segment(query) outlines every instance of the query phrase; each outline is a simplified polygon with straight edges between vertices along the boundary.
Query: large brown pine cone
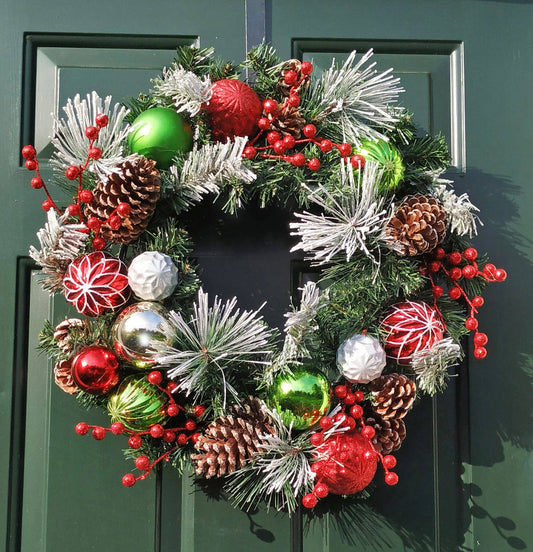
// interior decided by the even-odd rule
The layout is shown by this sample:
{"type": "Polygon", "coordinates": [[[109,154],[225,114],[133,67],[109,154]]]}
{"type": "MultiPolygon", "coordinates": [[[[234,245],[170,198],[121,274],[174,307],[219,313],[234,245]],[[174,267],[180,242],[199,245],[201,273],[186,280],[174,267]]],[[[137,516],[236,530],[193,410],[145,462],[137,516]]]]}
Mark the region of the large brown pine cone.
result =
{"type": "Polygon", "coordinates": [[[94,216],[102,221],[106,220],[121,202],[129,203],[131,210],[130,215],[123,220],[121,226],[115,231],[106,224],[102,226],[101,235],[105,240],[117,243],[129,243],[137,239],[145,229],[154,211],[160,192],[160,173],[155,167],[155,161],[147,159],[141,156],[136,156],[125,161],[118,167],[118,171],[111,174],[104,180],[98,183],[93,193],[94,197],[92,202],[85,207],[85,217],[94,216]]]}
{"type": "Polygon", "coordinates": [[[243,467],[250,458],[259,451],[259,445],[265,442],[264,435],[276,434],[277,432],[271,419],[264,409],[263,404],[259,399],[253,398],[248,403],[241,406],[235,405],[230,408],[231,413],[220,417],[209,425],[203,434],[198,439],[195,446],[201,453],[190,455],[197,475],[202,475],[206,478],[221,477],[243,467]]]}
{"type": "Polygon", "coordinates": [[[366,425],[373,427],[376,433],[372,439],[372,443],[377,452],[384,455],[389,454],[399,449],[406,435],[406,427],[403,419],[394,419],[384,420],[377,416],[364,419],[366,425]]]}
{"type": "Polygon", "coordinates": [[[392,373],[378,377],[369,383],[369,389],[373,394],[372,410],[383,419],[400,419],[404,417],[412,407],[416,397],[416,383],[403,374],[392,373]]]}
{"type": "Polygon", "coordinates": [[[386,234],[391,238],[394,247],[400,256],[413,256],[429,252],[436,248],[446,235],[447,219],[443,205],[435,198],[421,194],[408,196],[390,220],[385,230],[386,234]]]}
{"type": "MultiPolygon", "coordinates": [[[[281,71],[280,86],[280,90],[284,96],[289,96],[291,89],[293,85],[287,84],[284,80],[284,76],[286,71],[291,70],[295,71],[298,78],[298,82],[302,79],[301,66],[301,61],[297,59],[290,59],[285,62],[282,67],[281,71]]],[[[292,92],[300,94],[310,85],[310,76],[306,75],[301,82],[292,92]]]]}
{"type": "Polygon", "coordinates": [[[55,363],[54,370],[54,380],[57,385],[65,392],[69,394],[75,394],[80,390],[74,381],[72,375],[71,360],[61,360],[55,363]]]}

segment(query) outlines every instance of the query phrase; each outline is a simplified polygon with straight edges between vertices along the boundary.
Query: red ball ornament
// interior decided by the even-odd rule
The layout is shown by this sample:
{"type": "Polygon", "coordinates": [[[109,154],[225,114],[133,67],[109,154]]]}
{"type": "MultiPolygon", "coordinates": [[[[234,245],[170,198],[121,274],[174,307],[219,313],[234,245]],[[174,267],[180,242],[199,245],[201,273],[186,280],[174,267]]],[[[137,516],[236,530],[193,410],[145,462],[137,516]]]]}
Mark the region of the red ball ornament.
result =
{"type": "Polygon", "coordinates": [[[96,345],[92,345],[81,350],[71,363],[72,375],[74,381],[79,388],[88,393],[95,395],[102,395],[107,393],[118,384],[119,380],[118,367],[118,361],[114,353],[110,349],[96,345]]]}
{"type": "Polygon", "coordinates": [[[127,302],[131,293],[128,283],[127,267],[122,261],[102,251],[97,251],[80,256],[69,265],[63,282],[65,297],[79,312],[88,316],[99,316],[107,311],[115,311],[127,302]]]}
{"type": "Polygon", "coordinates": [[[250,86],[239,80],[233,79],[224,79],[214,82],[212,88],[212,96],[205,108],[210,118],[213,138],[218,141],[224,141],[228,138],[232,139],[236,136],[250,136],[254,131],[262,111],[262,105],[260,99],[250,86]]]}
{"type": "Polygon", "coordinates": [[[325,441],[317,450],[317,454],[321,459],[315,469],[318,482],[326,484],[331,494],[346,495],[357,493],[366,487],[372,480],[376,472],[378,456],[370,442],[357,432],[348,432],[334,435],[325,441]]]}
{"type": "Polygon", "coordinates": [[[413,355],[417,352],[427,350],[443,338],[445,327],[436,310],[423,302],[408,301],[394,305],[381,323],[381,328],[385,335],[385,350],[388,356],[395,359],[398,364],[409,364],[413,355]]]}

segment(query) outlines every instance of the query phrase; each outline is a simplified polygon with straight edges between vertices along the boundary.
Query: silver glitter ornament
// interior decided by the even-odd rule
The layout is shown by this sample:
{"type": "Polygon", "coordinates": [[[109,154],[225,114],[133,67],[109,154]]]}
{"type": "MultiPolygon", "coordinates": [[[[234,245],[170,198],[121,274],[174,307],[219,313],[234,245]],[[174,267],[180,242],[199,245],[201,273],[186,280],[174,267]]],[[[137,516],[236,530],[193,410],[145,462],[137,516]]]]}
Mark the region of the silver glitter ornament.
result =
{"type": "Polygon", "coordinates": [[[349,382],[356,383],[367,383],[380,376],[382,371],[386,364],[386,355],[384,350],[379,341],[370,335],[356,334],[341,344],[337,351],[337,364],[342,374],[349,382]]]}
{"type": "Polygon", "coordinates": [[[172,260],[168,255],[155,251],[147,251],[133,258],[128,270],[128,282],[135,295],[141,299],[149,301],[160,301],[171,295],[175,288],[178,282],[178,270],[172,260]]]}

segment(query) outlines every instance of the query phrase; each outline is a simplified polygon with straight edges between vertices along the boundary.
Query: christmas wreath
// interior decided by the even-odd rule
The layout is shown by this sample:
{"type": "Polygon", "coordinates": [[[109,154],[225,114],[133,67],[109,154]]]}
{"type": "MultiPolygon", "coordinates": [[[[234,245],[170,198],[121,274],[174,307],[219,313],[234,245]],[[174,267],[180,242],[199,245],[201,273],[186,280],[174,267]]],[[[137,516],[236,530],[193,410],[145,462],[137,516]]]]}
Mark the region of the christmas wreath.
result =
{"type": "Polygon", "coordinates": [[[109,433],[126,436],[135,469],[121,480],[128,487],[147,477],[156,464],[166,459],[179,470],[193,469],[199,484],[216,479],[229,501],[243,509],[262,503],[293,513],[300,503],[310,509],[328,495],[358,496],[383,469],[385,484],[396,485],[395,456],[406,435],[405,418],[419,396],[439,393],[463,356],[462,337],[473,331],[474,357],[484,359],[488,337],[478,329],[477,313],[484,301],[480,294],[487,282],[504,281],[507,273],[480,257],[469,241],[477,232],[477,209],[465,194],[457,195],[442,174],[450,162],[444,137],[418,134],[409,114],[395,103],[402,89],[391,71],[377,72],[371,51],[358,58],[355,53],[312,80],[313,64],[295,59],[281,61],[270,46],[263,44],[250,51],[243,65],[255,75],[253,86],[238,79],[239,66],[215,59],[211,48],[179,47],[175,62],[152,81],[152,89],[122,106],[94,93],[67,101],[64,118],[54,120],[52,166],[58,182],[69,189],[75,200],[62,211],[54,202],[41,177],[35,149],[30,144],[22,149],[26,168],[35,173],[30,185],[46,192],[47,223],[38,233],[40,248],[31,247],[30,255],[42,268],[43,288],[62,295],[84,318],[67,318],[56,325],[47,321],[40,336],[41,347],[54,359],[54,382],[87,406],[103,407],[110,415],[110,428],[78,422],[75,432],[101,440],[109,433]],[[290,226],[295,246],[320,273],[318,283],[306,283],[287,314],[283,334],[267,326],[258,311],[239,310],[236,299],[211,298],[202,290],[192,255],[193,245],[185,227],[185,213],[204,200],[212,200],[233,216],[248,203],[288,206],[295,211],[290,226]]]}

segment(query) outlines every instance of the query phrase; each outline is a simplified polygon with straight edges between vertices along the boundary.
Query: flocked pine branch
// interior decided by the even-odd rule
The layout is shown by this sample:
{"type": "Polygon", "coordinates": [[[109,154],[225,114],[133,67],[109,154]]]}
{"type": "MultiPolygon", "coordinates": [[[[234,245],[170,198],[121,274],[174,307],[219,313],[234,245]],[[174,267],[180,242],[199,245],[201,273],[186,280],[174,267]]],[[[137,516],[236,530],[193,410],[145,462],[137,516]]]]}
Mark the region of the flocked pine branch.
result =
{"type": "Polygon", "coordinates": [[[51,161],[53,167],[62,171],[70,165],[84,165],[87,159],[89,140],[84,133],[88,126],[95,126],[95,118],[97,114],[106,114],[110,121],[106,127],[101,128],[95,145],[103,152],[100,159],[92,159],[86,170],[96,173],[100,178],[112,172],[124,160],[123,153],[123,142],[130,130],[129,125],[125,124],[125,118],[129,112],[126,108],[117,103],[111,108],[111,96],[107,96],[104,100],[94,91],[81,101],[79,93],[73,99],[69,99],[63,109],[67,116],[66,120],[54,118],[53,136],[50,141],[57,148],[51,161]]]}
{"type": "Polygon", "coordinates": [[[320,78],[308,93],[307,102],[310,119],[319,122],[326,121],[339,126],[349,142],[359,144],[362,138],[371,139],[388,139],[379,131],[379,127],[387,129],[392,128],[400,114],[399,108],[394,108],[391,104],[397,101],[398,96],[403,90],[399,85],[399,79],[392,76],[392,69],[380,73],[374,68],[376,61],[365,66],[374,53],[370,50],[356,62],[356,51],[351,52],[342,67],[337,68],[334,61],[332,65],[320,78]]]}
{"type": "Polygon", "coordinates": [[[309,201],[318,205],[323,209],[323,213],[317,214],[307,212],[295,214],[299,221],[290,224],[292,230],[291,235],[299,236],[300,241],[291,251],[302,250],[308,253],[311,260],[318,265],[327,263],[338,254],[343,253],[348,263],[356,251],[363,251],[369,258],[374,259],[369,248],[371,239],[378,240],[383,238],[383,228],[388,216],[384,207],[384,198],[377,195],[378,186],[381,175],[378,171],[378,164],[368,160],[363,170],[359,172],[359,183],[355,182],[354,172],[341,161],[341,177],[343,184],[349,190],[336,195],[321,185],[308,196],[309,201]]]}
{"type": "Polygon", "coordinates": [[[152,79],[153,88],[152,92],[157,95],[172,99],[177,112],[186,111],[189,115],[193,116],[197,115],[204,103],[209,102],[212,95],[212,86],[209,74],[201,78],[192,72],[185,69],[180,65],[175,62],[168,68],[164,68],[160,78],[152,79]]]}
{"type": "Polygon", "coordinates": [[[62,289],[62,281],[68,266],[80,253],[84,246],[87,239],[87,227],[83,224],[72,224],[66,223],[69,214],[58,216],[56,210],[52,209],[47,212],[47,224],[36,233],[40,243],[40,251],[30,245],[29,255],[40,266],[45,277],[43,281],[43,288],[54,294],[62,289]]]}
{"type": "Polygon", "coordinates": [[[164,343],[156,344],[154,357],[157,364],[168,369],[168,376],[178,384],[178,389],[197,400],[211,393],[222,393],[224,405],[228,394],[238,401],[238,393],[233,384],[234,380],[232,372],[240,365],[269,364],[265,357],[271,353],[269,343],[272,334],[270,329],[264,324],[258,311],[241,311],[236,307],[237,301],[236,297],[224,303],[216,296],[212,307],[208,306],[208,294],[200,289],[197,300],[193,306],[193,313],[188,321],[178,312],[170,311],[169,321],[173,329],[172,344],[164,343]]]}

